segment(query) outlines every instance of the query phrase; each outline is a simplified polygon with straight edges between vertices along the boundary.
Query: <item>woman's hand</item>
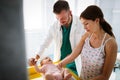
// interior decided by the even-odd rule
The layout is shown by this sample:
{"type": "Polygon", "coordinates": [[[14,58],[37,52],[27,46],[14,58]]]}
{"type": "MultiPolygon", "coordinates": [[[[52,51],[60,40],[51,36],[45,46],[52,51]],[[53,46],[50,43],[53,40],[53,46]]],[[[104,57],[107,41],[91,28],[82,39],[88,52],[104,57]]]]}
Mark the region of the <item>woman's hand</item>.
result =
{"type": "Polygon", "coordinates": [[[60,61],[57,65],[58,68],[61,69],[63,67],[61,62],[60,61]]]}

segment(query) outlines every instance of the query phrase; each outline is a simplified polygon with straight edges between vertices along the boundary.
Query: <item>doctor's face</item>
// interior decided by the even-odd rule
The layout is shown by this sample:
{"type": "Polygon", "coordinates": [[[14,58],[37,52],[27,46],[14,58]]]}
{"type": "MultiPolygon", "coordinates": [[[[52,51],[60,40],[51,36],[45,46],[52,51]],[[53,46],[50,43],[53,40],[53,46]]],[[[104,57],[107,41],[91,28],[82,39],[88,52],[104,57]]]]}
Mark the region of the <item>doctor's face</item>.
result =
{"type": "Polygon", "coordinates": [[[59,21],[61,25],[65,25],[69,23],[69,20],[71,15],[71,11],[69,10],[63,10],[58,14],[56,14],[56,17],[58,21],[59,21]]]}

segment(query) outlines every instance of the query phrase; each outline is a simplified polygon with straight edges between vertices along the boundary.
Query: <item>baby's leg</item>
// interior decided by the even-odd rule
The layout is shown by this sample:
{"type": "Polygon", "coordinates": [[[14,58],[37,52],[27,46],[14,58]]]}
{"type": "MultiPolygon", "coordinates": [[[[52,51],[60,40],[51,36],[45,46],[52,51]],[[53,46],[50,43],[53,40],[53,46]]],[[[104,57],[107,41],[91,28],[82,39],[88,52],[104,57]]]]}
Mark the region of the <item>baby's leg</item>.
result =
{"type": "Polygon", "coordinates": [[[64,69],[64,80],[70,80],[68,79],[72,77],[72,76],[69,71],[68,69],[64,69]]]}
{"type": "Polygon", "coordinates": [[[55,79],[52,74],[46,73],[45,76],[45,80],[55,80],[55,79]]]}
{"type": "Polygon", "coordinates": [[[53,75],[55,78],[55,80],[63,80],[63,77],[61,73],[56,73],[58,72],[54,73],[53,75]]]}

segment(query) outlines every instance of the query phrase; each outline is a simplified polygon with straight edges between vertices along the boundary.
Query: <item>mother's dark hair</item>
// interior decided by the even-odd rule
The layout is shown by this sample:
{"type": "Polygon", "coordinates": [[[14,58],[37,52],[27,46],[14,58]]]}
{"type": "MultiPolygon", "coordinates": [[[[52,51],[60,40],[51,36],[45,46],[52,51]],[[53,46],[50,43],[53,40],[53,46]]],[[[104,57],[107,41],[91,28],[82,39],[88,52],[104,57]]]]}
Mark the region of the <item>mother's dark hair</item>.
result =
{"type": "Polygon", "coordinates": [[[112,31],[112,26],[111,28],[110,24],[105,21],[104,16],[102,11],[98,6],[94,5],[91,5],[89,6],[81,13],[80,18],[82,18],[95,21],[97,17],[98,18],[99,18],[100,21],[99,22],[102,29],[110,35],[114,37],[115,37],[112,31]]]}

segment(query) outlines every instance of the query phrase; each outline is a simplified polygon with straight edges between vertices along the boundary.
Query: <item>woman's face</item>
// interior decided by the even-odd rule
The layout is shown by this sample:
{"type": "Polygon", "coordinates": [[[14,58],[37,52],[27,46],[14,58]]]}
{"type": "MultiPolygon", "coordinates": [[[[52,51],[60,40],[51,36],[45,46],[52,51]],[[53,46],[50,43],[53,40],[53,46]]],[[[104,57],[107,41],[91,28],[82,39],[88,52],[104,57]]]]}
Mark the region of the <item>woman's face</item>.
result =
{"type": "Polygon", "coordinates": [[[98,20],[96,19],[95,21],[82,18],[80,18],[81,22],[83,25],[85,30],[88,32],[92,33],[97,31],[98,20]]]}

